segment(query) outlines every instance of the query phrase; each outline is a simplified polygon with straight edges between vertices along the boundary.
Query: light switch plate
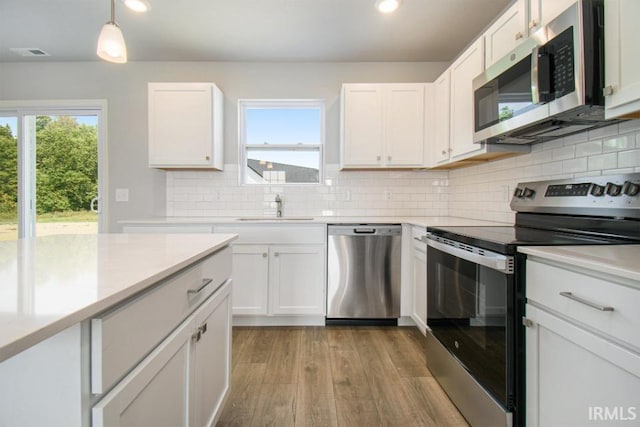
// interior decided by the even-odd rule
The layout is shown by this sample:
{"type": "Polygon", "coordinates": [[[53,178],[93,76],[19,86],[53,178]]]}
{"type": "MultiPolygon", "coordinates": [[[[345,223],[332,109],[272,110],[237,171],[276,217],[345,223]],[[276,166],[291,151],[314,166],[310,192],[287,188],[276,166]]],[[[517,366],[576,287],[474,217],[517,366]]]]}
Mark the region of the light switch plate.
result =
{"type": "Polygon", "coordinates": [[[126,188],[119,188],[115,190],[115,198],[116,202],[128,202],[129,200],[129,190],[126,188]]]}

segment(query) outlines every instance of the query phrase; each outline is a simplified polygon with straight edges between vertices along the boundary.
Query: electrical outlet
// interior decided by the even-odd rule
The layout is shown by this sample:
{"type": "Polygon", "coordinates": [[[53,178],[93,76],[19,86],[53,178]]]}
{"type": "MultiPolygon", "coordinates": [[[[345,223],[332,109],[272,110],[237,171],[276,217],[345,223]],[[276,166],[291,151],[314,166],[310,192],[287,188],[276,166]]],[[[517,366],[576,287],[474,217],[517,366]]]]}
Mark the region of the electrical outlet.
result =
{"type": "Polygon", "coordinates": [[[126,188],[119,188],[115,190],[115,198],[116,202],[128,202],[129,200],[129,190],[126,188]]]}

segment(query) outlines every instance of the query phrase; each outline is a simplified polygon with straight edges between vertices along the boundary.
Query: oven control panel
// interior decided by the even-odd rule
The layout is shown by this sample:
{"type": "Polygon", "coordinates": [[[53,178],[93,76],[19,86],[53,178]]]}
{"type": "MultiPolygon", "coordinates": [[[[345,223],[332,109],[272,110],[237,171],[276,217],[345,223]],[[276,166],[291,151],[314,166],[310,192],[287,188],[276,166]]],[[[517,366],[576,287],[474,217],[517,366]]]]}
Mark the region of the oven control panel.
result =
{"type": "Polygon", "coordinates": [[[514,191],[511,203],[512,210],[519,212],[561,213],[576,215],[602,215],[606,216],[640,218],[640,173],[632,174],[546,181],[520,183],[514,191]]]}

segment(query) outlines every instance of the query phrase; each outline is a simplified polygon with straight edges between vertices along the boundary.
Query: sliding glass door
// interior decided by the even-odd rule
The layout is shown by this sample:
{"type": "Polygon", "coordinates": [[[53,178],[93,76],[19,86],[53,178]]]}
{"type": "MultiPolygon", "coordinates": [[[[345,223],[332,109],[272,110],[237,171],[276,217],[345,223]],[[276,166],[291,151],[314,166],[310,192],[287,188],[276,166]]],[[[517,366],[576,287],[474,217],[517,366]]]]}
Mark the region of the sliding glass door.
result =
{"type": "Polygon", "coordinates": [[[99,108],[35,108],[10,110],[0,109],[0,228],[1,240],[56,234],[77,234],[98,233],[102,228],[101,172],[103,129],[103,109],[99,108]]]}

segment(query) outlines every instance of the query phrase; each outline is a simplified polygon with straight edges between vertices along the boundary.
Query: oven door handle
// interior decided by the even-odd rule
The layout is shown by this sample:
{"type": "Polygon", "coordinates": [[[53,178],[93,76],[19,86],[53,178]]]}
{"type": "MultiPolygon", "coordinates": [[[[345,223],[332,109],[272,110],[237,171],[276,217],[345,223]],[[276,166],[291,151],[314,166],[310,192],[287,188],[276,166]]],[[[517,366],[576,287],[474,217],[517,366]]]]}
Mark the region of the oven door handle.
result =
{"type": "Polygon", "coordinates": [[[433,240],[431,237],[427,237],[428,240],[427,245],[442,252],[489,268],[504,273],[509,274],[513,274],[514,262],[512,256],[507,256],[489,251],[482,250],[483,254],[475,253],[433,240]]]}

